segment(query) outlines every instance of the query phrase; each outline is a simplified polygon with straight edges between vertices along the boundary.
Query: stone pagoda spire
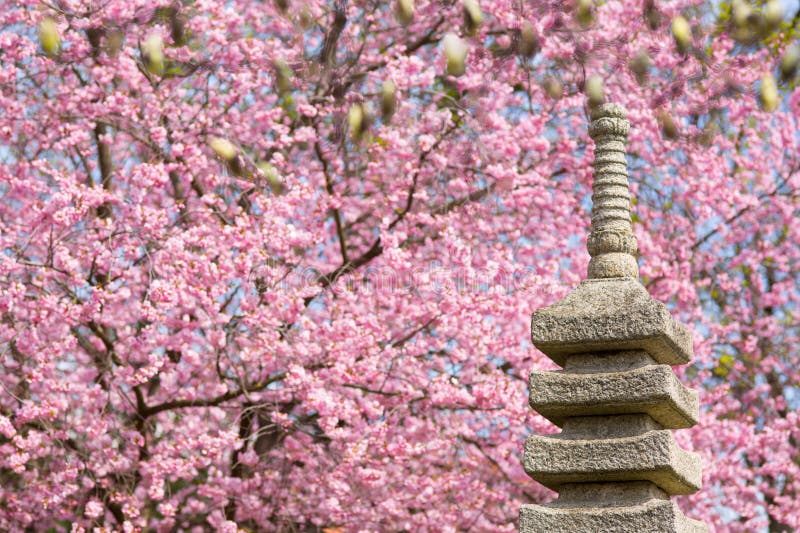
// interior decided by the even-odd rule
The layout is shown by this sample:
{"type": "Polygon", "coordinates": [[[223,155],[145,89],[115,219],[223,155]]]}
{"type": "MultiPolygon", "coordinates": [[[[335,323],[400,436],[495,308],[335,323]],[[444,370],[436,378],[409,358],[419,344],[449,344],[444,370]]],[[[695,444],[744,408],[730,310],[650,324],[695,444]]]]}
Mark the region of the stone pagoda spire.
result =
{"type": "Polygon", "coordinates": [[[686,518],[669,497],[697,492],[701,483],[700,456],[680,449],[670,430],[695,426],[699,413],[698,394],[682,385],[669,366],[689,363],[693,355],[691,332],[674,320],[662,303],[652,299],[638,279],[637,242],[632,230],[625,147],[629,126],[623,107],[607,103],[592,110],[589,133],[596,143],[591,230],[587,245],[591,257],[587,279],[561,301],[533,313],[531,329],[533,344],[564,369],[530,374],[530,406],[562,429],[560,434],[530,436],[525,443],[524,468],[531,477],[560,494],[554,502],[544,505],[524,505],[520,513],[520,532],[705,532],[705,524],[686,518]]]}

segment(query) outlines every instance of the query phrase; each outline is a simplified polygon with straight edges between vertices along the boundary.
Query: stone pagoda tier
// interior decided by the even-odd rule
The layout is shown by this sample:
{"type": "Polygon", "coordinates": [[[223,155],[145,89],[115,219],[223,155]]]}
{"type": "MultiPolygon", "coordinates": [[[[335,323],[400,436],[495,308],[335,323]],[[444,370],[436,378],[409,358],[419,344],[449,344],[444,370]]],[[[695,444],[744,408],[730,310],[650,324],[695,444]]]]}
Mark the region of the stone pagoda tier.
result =
{"type": "Polygon", "coordinates": [[[525,443],[524,468],[532,478],[560,494],[551,504],[521,506],[520,532],[706,532],[705,524],[686,518],[669,497],[695,493],[701,486],[700,456],[680,449],[670,430],[692,427],[699,419],[698,393],[681,385],[670,366],[689,363],[693,355],[691,332],[671,317],[663,303],[653,300],[638,279],[637,241],[632,231],[625,144],[629,128],[623,107],[609,103],[593,109],[588,133],[596,141],[591,229],[587,247],[591,257],[587,279],[561,301],[533,313],[531,331],[533,344],[564,369],[530,374],[530,406],[562,429],[559,434],[530,436],[525,443]]]}

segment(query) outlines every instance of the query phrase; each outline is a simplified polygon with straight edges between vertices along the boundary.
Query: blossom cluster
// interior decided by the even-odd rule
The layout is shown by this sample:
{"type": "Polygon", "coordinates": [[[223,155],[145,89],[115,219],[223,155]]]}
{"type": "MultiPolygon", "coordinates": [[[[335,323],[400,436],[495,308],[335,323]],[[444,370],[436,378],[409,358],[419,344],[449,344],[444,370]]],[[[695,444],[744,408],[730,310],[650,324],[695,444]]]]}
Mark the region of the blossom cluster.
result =
{"type": "Polygon", "coordinates": [[[560,298],[585,276],[593,146],[586,132],[588,104],[610,100],[626,106],[632,125],[629,158],[643,284],[696,332],[696,363],[679,371],[685,383],[702,391],[702,422],[677,438],[704,456],[704,489],[679,505],[720,532],[800,529],[800,458],[798,339],[800,93],[793,61],[796,14],[737,3],[688,0],[530,1],[324,1],[25,0],[0,4],[0,531],[514,531],[520,504],[545,501],[554,495],[524,475],[520,458],[525,435],[556,430],[526,406],[526,374],[555,366],[528,342],[530,313],[560,298]]]}

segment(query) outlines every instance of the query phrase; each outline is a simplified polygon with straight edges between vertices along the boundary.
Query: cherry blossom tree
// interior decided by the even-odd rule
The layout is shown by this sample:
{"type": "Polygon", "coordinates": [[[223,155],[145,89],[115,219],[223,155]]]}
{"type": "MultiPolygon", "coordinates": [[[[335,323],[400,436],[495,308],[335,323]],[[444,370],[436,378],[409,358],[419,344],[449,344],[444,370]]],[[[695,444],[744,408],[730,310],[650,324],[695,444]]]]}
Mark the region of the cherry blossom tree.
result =
{"type": "Polygon", "coordinates": [[[796,3],[665,1],[360,1],[55,0],[0,2],[0,482],[0,529],[7,531],[440,531],[514,531],[518,505],[553,497],[523,473],[520,462],[525,434],[556,430],[526,406],[526,378],[529,370],[553,365],[527,341],[530,313],[562,296],[584,276],[593,144],[586,133],[588,105],[605,100],[625,105],[632,123],[629,152],[643,283],[696,331],[696,361],[680,375],[702,394],[702,424],[677,438],[704,456],[704,489],[680,502],[686,513],[721,531],[790,531],[800,527],[800,453],[798,325],[800,126],[796,3]]]}

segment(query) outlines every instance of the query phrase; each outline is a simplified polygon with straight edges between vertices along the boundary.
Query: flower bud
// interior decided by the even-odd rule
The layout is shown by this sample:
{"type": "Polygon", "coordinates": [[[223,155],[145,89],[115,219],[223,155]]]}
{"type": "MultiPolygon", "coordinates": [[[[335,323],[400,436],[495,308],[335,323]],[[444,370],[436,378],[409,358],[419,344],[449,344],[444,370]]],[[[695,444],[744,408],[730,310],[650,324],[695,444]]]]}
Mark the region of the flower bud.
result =
{"type": "Polygon", "coordinates": [[[153,34],[147,38],[141,47],[142,57],[145,67],[152,73],[160,76],[164,71],[164,64],[163,41],[161,36],[157,34],[153,34]]]}
{"type": "Polygon", "coordinates": [[[605,99],[603,81],[598,75],[592,75],[586,80],[585,87],[585,92],[588,98],[590,107],[594,107],[602,104],[605,99]]]}
{"type": "Polygon", "coordinates": [[[233,160],[238,155],[238,149],[231,142],[226,139],[215,137],[209,141],[209,145],[216,154],[222,159],[227,162],[233,160]]]}
{"type": "Polygon", "coordinates": [[[300,10],[297,19],[298,23],[303,30],[309,29],[314,23],[314,17],[312,13],[307,6],[303,6],[300,10]]]}
{"type": "Polygon", "coordinates": [[[111,30],[108,34],[106,40],[106,47],[108,54],[112,57],[119,53],[123,46],[124,42],[124,35],[122,31],[118,30],[111,30]]]}
{"type": "Polygon", "coordinates": [[[654,0],[646,0],[644,6],[644,10],[643,17],[647,23],[651,30],[656,30],[660,26],[662,18],[660,13],[656,7],[654,0]]]}
{"type": "Polygon", "coordinates": [[[539,47],[539,38],[535,28],[530,22],[525,21],[520,29],[519,53],[524,56],[529,57],[535,55],[539,47]]]}
{"type": "Polygon", "coordinates": [[[282,180],[276,168],[268,162],[262,161],[257,166],[266,179],[267,183],[274,194],[280,195],[286,190],[282,180]]]}
{"type": "Polygon", "coordinates": [[[355,142],[359,141],[368,130],[372,121],[369,111],[363,104],[353,104],[348,111],[348,123],[350,136],[355,142]]]}
{"type": "Polygon", "coordinates": [[[657,117],[660,123],[663,136],[667,139],[676,139],[681,135],[678,127],[671,115],[667,111],[662,111],[657,114],[657,117]]]}
{"type": "Polygon", "coordinates": [[[90,26],[85,30],[88,41],[90,45],[92,57],[98,57],[101,47],[101,40],[105,32],[105,30],[101,27],[94,26],[90,26]]]}
{"type": "Polygon", "coordinates": [[[543,86],[549,97],[555,100],[561,98],[563,91],[563,86],[561,82],[557,79],[549,75],[544,81],[543,86]]]}
{"type": "Polygon", "coordinates": [[[764,110],[770,112],[776,110],[779,104],[779,97],[776,82],[773,76],[769,74],[765,74],[761,79],[759,91],[759,102],[764,110]]]}
{"type": "Polygon", "coordinates": [[[646,82],[650,65],[650,60],[646,50],[640,50],[635,56],[630,59],[629,66],[630,70],[634,73],[638,83],[642,85],[646,82]]]}
{"type": "Polygon", "coordinates": [[[576,6],[575,17],[577,21],[580,25],[585,27],[590,25],[594,19],[594,15],[593,10],[594,6],[592,0],[577,0],[576,6]]]}
{"type": "Polygon", "coordinates": [[[671,26],[671,30],[679,52],[684,53],[687,51],[692,42],[692,36],[690,27],[686,19],[682,16],[678,16],[673,19],[671,26]]]}
{"type": "Polygon", "coordinates": [[[388,79],[383,82],[381,90],[381,109],[383,121],[388,124],[396,109],[396,84],[391,80],[388,79]]]}
{"type": "Polygon", "coordinates": [[[701,145],[706,146],[710,146],[713,144],[714,140],[719,132],[719,128],[713,121],[709,120],[706,124],[701,133],[698,137],[698,141],[701,145]]]}
{"type": "Polygon", "coordinates": [[[475,0],[463,0],[463,8],[465,28],[467,34],[471,35],[475,33],[477,29],[483,21],[484,17],[483,13],[477,1],[475,0]]]}
{"type": "Polygon", "coordinates": [[[751,6],[743,0],[734,0],[732,4],[732,18],[733,22],[739,29],[744,27],[753,21],[752,19],[755,15],[751,6]]]}
{"type": "Polygon", "coordinates": [[[395,10],[396,17],[402,25],[408,25],[414,20],[415,5],[414,0],[397,0],[395,10]]]}
{"type": "Polygon", "coordinates": [[[796,43],[787,47],[780,62],[781,77],[782,81],[787,82],[794,78],[798,69],[798,65],[800,65],[800,46],[796,43]]]}
{"type": "Polygon", "coordinates": [[[468,50],[466,43],[455,34],[449,33],[443,39],[443,45],[445,54],[447,61],[447,73],[456,76],[460,76],[464,74],[466,70],[465,62],[468,50]]]}
{"type": "Polygon", "coordinates": [[[228,168],[233,175],[241,177],[245,174],[242,164],[238,156],[239,150],[235,145],[226,139],[214,137],[209,141],[209,145],[216,154],[221,159],[225,162],[228,168]]]}
{"type": "Polygon", "coordinates": [[[39,25],[39,36],[42,49],[48,57],[54,57],[60,52],[61,44],[60,36],[56,22],[51,18],[43,18],[39,25]]]}
{"type": "Polygon", "coordinates": [[[281,95],[292,89],[292,81],[293,73],[291,69],[284,61],[279,59],[274,63],[275,85],[281,95]]]}
{"type": "Polygon", "coordinates": [[[170,35],[175,45],[180,46],[186,44],[186,20],[175,11],[174,12],[170,19],[170,35]]]}
{"type": "Polygon", "coordinates": [[[779,0],[769,0],[764,8],[763,13],[764,20],[768,27],[774,29],[779,26],[783,18],[783,8],[779,0]]]}

